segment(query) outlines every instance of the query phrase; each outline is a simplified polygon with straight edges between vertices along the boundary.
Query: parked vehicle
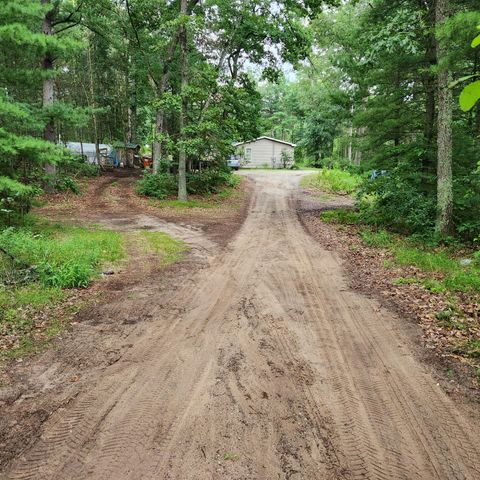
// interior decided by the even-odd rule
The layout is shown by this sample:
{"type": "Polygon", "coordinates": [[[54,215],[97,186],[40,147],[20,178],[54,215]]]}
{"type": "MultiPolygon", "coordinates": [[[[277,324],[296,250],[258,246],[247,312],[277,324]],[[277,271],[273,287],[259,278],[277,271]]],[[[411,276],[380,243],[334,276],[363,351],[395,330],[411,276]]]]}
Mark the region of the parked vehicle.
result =
{"type": "Polygon", "coordinates": [[[236,157],[232,156],[228,161],[227,159],[227,166],[234,170],[239,170],[241,166],[240,162],[236,157]]]}

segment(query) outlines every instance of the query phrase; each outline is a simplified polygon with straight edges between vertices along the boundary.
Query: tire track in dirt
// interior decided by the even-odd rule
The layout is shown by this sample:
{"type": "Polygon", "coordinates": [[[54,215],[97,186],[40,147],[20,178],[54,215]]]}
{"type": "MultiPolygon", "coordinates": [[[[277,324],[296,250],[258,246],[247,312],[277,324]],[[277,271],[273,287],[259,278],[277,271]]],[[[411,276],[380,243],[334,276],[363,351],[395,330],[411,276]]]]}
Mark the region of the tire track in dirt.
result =
{"type": "Polygon", "coordinates": [[[323,250],[301,227],[291,200],[301,174],[289,172],[251,173],[255,188],[248,216],[241,230],[225,250],[212,257],[165,302],[159,302],[132,289],[133,298],[109,311],[107,307],[101,311],[112,328],[127,306],[133,310],[128,315],[152,318],[142,330],[133,330],[123,341],[131,346],[117,361],[98,370],[75,398],[51,415],[44,425],[42,436],[8,467],[1,479],[184,479],[385,479],[478,479],[478,425],[448,398],[410,351],[410,340],[402,330],[401,320],[346,287],[337,257],[323,250]]]}

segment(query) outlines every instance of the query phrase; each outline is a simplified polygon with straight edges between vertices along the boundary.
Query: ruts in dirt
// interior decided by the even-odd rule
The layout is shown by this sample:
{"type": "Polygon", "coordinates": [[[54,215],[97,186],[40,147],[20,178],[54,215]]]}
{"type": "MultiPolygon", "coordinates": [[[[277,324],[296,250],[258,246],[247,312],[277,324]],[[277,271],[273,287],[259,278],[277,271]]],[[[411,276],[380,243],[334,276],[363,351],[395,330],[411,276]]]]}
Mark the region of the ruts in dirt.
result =
{"type": "MultiPolygon", "coordinates": [[[[77,395],[45,420],[39,437],[8,465],[1,479],[113,479],[117,480],[190,479],[385,479],[480,479],[480,432],[477,425],[447,396],[411,351],[411,341],[402,328],[402,320],[369,299],[349,289],[337,255],[324,249],[304,231],[296,215],[294,198],[302,172],[258,172],[247,174],[254,184],[252,200],[244,224],[226,247],[215,252],[204,267],[193,272],[187,284],[178,288],[161,308],[155,298],[142,296],[141,309],[152,318],[141,331],[134,331],[122,341],[129,346],[116,361],[93,374],[77,395]]],[[[129,299],[130,316],[135,316],[135,297],[129,299]]]]}

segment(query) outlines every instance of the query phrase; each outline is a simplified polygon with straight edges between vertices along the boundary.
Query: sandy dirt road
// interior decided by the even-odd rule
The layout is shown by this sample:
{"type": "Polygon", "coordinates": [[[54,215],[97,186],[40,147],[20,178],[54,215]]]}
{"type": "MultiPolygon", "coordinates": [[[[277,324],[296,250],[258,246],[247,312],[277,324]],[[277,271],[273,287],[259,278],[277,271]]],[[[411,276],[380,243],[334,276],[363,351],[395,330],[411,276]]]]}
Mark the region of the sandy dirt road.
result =
{"type": "Polygon", "coordinates": [[[158,308],[154,302],[141,308],[149,308],[153,319],[142,332],[124,340],[132,345],[117,362],[99,372],[77,396],[48,418],[38,439],[3,471],[1,479],[103,479],[107,480],[166,479],[316,479],[480,479],[479,428],[445,394],[413,354],[402,321],[376,303],[348,289],[337,256],[322,249],[303,229],[296,215],[294,199],[301,173],[293,172],[261,172],[248,174],[255,185],[251,204],[245,222],[233,240],[169,300],[169,308],[158,308]]]}

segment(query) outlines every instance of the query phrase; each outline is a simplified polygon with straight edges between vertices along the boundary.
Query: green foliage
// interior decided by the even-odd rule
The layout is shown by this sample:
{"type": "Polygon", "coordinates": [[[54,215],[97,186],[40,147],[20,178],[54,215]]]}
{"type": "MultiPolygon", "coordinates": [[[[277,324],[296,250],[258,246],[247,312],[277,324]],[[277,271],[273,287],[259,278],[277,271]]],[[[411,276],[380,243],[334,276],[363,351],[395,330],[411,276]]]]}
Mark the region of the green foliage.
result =
{"type": "Polygon", "coordinates": [[[162,199],[175,194],[177,189],[177,181],[176,176],[170,173],[158,173],[156,174],[146,171],[141,179],[137,182],[137,191],[139,194],[155,198],[162,199]]]}
{"type": "Polygon", "coordinates": [[[50,226],[38,226],[34,231],[24,228],[9,228],[0,232],[0,247],[16,260],[14,266],[4,259],[0,271],[0,279],[5,279],[11,276],[10,270],[20,265],[29,266],[35,271],[36,276],[43,286],[65,288],[86,287],[94,277],[103,263],[117,261],[123,257],[124,251],[120,234],[103,230],[72,227],[50,226]]]}
{"type": "Polygon", "coordinates": [[[6,177],[0,177],[0,224],[10,224],[12,221],[17,220],[25,215],[31,208],[34,197],[39,193],[37,188],[25,185],[10,178],[6,177]]]}
{"type": "Polygon", "coordinates": [[[362,220],[361,213],[356,213],[349,210],[337,210],[321,213],[321,218],[326,222],[360,226],[359,234],[363,242],[368,246],[374,248],[380,248],[388,251],[392,254],[395,264],[403,266],[414,266],[425,272],[439,274],[441,278],[417,278],[399,279],[397,283],[401,284],[416,283],[421,284],[433,292],[480,292],[480,257],[477,252],[474,256],[474,263],[463,265],[460,258],[454,256],[449,248],[430,245],[411,237],[405,237],[393,234],[385,230],[372,230],[371,227],[362,226],[362,220]]]}
{"type": "Polygon", "coordinates": [[[187,249],[187,247],[185,243],[175,239],[164,233],[160,232],[151,232],[145,231],[140,233],[147,241],[150,247],[156,254],[160,256],[160,262],[163,266],[167,266],[181,259],[187,249]]]}
{"type": "MultiPolygon", "coordinates": [[[[206,195],[218,193],[226,187],[233,187],[237,185],[240,180],[238,176],[233,175],[229,170],[221,169],[209,169],[194,173],[191,172],[187,174],[187,190],[189,194],[200,195],[206,195]]],[[[177,191],[177,179],[176,175],[169,173],[162,173],[154,174],[146,171],[144,175],[137,185],[137,192],[140,194],[160,199],[175,195],[177,191]]]]}
{"type": "Polygon", "coordinates": [[[73,178],[67,176],[63,176],[61,177],[57,177],[55,183],[55,189],[59,191],[70,191],[77,195],[80,194],[80,189],[78,185],[73,178]]]}
{"type": "Polygon", "coordinates": [[[435,215],[435,200],[424,191],[421,182],[421,177],[415,172],[404,173],[403,165],[399,167],[389,174],[365,181],[359,193],[359,206],[364,223],[385,226],[404,234],[432,232],[433,228],[435,215]]]}
{"type": "Polygon", "coordinates": [[[321,213],[320,218],[324,221],[328,223],[336,223],[348,225],[356,225],[360,223],[361,219],[358,212],[352,210],[344,209],[340,209],[336,210],[329,210],[321,213]]]}
{"type": "Polygon", "coordinates": [[[323,168],[317,173],[302,179],[302,185],[318,189],[327,192],[339,194],[353,194],[360,185],[362,180],[360,176],[355,174],[350,173],[347,171],[336,168],[331,169],[323,168]]]}
{"type": "MultiPolygon", "coordinates": [[[[480,99],[480,81],[476,81],[466,86],[465,86],[460,95],[459,100],[460,106],[463,111],[466,112],[470,111],[476,104],[480,99]]],[[[480,35],[477,35],[471,43],[471,47],[474,48],[478,47],[480,44],[480,35]]],[[[476,28],[480,30],[480,24],[476,28]]]]}

